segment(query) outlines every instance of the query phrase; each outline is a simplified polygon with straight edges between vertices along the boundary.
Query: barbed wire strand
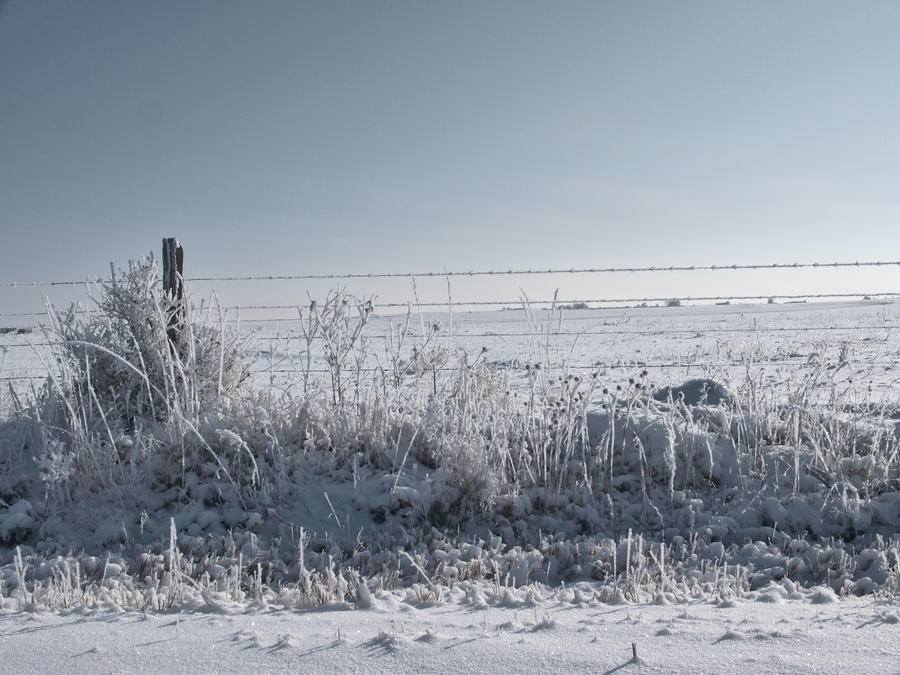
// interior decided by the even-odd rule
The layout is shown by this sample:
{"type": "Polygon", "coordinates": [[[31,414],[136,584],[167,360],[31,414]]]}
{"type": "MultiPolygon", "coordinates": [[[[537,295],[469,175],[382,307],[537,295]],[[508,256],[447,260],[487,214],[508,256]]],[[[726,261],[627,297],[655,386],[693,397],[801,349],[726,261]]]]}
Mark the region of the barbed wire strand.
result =
{"type": "MultiPolygon", "coordinates": [[[[850,262],[809,262],[707,265],[640,266],[624,266],[565,268],[450,271],[388,272],[328,274],[247,275],[231,276],[208,276],[186,277],[184,281],[193,282],[271,281],[284,280],[330,280],[450,277],[504,276],[594,274],[605,273],[682,272],[707,271],[772,270],[832,268],[854,268],[900,266],[900,261],[854,261],[850,262]]],[[[0,287],[13,288],[69,286],[111,283],[110,279],[97,278],[93,280],[42,281],[12,281],[0,282],[0,287]]]]}
{"type": "Polygon", "coordinates": [[[218,277],[199,277],[187,278],[186,281],[258,281],[281,280],[335,280],[348,279],[458,277],[548,275],[615,273],[662,272],[761,270],[766,269],[798,269],[900,266],[900,261],[861,261],[855,262],[742,264],[721,265],[642,266],[565,268],[452,271],[435,272],[437,271],[366,273],[270,275],[218,277]]]}

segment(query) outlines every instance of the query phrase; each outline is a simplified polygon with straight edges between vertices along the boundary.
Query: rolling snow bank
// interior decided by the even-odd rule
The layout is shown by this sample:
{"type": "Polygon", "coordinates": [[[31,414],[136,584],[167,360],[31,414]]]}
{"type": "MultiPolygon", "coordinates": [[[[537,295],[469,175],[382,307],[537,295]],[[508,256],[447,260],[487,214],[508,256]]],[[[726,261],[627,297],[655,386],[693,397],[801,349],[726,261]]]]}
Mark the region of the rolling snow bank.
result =
{"type": "Polygon", "coordinates": [[[842,595],[873,593],[894,596],[900,591],[900,465],[894,408],[858,400],[830,385],[828,366],[798,375],[785,401],[750,377],[733,391],[711,380],[655,389],[645,370],[614,389],[566,372],[565,363],[537,361],[525,366],[526,385],[514,387],[509,372],[460,353],[454,364],[425,331],[416,337],[401,328],[385,348],[374,375],[359,365],[372,356],[364,332],[373,304],[336,293],[298,318],[308,350],[295,361],[300,391],[252,387],[243,355],[247,348],[193,310],[174,344],[167,337],[171,309],[155,284],[155,262],[145,259],[100,288],[97,314],[49,313],[57,366],[34,401],[18,402],[0,430],[0,607],[9,609],[102,606],[148,610],[260,606],[368,608],[385,601],[425,605],[453,600],[479,606],[526,607],[562,593],[578,602],[678,602],[697,598],[831,601],[842,595]],[[329,373],[318,380],[310,375],[314,348],[323,350],[329,373]]]}

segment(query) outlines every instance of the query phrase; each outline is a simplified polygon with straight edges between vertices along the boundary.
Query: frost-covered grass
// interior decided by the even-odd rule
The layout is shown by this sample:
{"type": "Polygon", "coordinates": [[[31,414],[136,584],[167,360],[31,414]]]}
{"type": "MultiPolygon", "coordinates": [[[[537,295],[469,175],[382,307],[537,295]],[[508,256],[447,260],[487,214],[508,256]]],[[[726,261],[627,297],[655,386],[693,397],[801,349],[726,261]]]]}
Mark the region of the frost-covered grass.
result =
{"type": "Polygon", "coordinates": [[[532,345],[517,370],[488,360],[485,352],[450,351],[439,337],[440,327],[406,317],[391,327],[386,340],[369,340],[374,304],[337,291],[301,310],[290,355],[291,380],[261,386],[250,377],[250,346],[233,337],[216,308],[187,308],[185,326],[173,342],[167,333],[171,308],[156,284],[155,262],[134,263],[100,290],[95,314],[50,311],[46,339],[54,348],[47,381],[31,399],[12,398],[0,431],[0,598],[7,609],[110,605],[141,610],[257,604],[289,607],[368,606],[380,592],[400,593],[413,605],[440,603],[461,590],[472,605],[517,606],[576,583],[581,596],[604,602],[674,602],[820,589],[819,593],[896,595],[900,578],[900,491],[896,399],[878,397],[842,377],[846,354],[797,370],[776,390],[748,360],[743,378],[729,382],[698,380],[659,389],[644,368],[612,385],[606,372],[570,369],[570,351],[530,313],[532,345]]]}

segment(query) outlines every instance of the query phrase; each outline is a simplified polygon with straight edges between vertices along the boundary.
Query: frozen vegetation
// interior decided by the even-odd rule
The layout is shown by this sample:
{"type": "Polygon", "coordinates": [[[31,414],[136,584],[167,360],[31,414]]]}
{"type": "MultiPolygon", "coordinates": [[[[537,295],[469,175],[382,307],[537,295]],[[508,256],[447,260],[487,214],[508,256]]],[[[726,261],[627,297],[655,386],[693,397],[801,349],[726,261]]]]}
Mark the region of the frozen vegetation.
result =
{"type": "MultiPolygon", "coordinates": [[[[252,373],[265,345],[228,330],[216,312],[191,306],[174,342],[168,336],[170,308],[158,287],[154,261],[133,263],[99,290],[94,313],[50,312],[42,358],[49,377],[31,393],[4,391],[0,432],[0,614],[56,612],[40,620],[61,626],[70,612],[211,612],[228,617],[280,609],[356,609],[377,616],[391,608],[424,613],[434,632],[397,626],[374,635],[369,652],[408,653],[442,641],[441,607],[468,607],[483,636],[573,635],[579,626],[549,615],[562,607],[588,607],[595,616],[615,608],[617,625],[641,614],[635,604],[660,621],[656,637],[677,634],[697,603],[726,610],[747,603],[857,603],[877,625],[895,624],[900,575],[900,466],[896,385],[887,377],[870,386],[854,382],[852,340],[824,347],[773,382],[763,365],[744,357],[730,370],[659,382],[647,366],[596,362],[591,369],[572,367],[573,342],[549,328],[549,314],[526,311],[527,346],[505,359],[485,350],[453,350],[442,326],[416,316],[396,317],[379,336],[369,334],[378,305],[337,292],[304,307],[283,347],[262,357],[282,364],[267,376],[252,373]]],[[[309,639],[234,628],[235,639],[279,652],[309,639]]],[[[734,626],[717,638],[741,642],[756,629],[734,626]]],[[[672,671],[673,664],[638,653],[646,664],[672,671]]],[[[890,650],[870,663],[896,666],[890,650]]],[[[336,625],[333,648],[346,644],[339,620],[336,625]]],[[[445,630],[461,641],[468,634],[456,625],[445,630]]],[[[897,361],[897,348],[883,347],[882,357],[897,361]]],[[[412,656],[401,667],[420,668],[412,656]]]]}

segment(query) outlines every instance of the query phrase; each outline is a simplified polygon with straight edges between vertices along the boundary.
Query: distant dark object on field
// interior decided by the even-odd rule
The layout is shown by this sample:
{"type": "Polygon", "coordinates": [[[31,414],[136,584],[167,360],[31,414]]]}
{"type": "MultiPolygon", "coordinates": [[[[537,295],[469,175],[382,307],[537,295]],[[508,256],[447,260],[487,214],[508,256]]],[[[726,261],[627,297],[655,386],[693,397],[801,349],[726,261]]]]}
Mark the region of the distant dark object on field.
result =
{"type": "Polygon", "coordinates": [[[706,404],[711,405],[732,405],[735,401],[734,395],[723,384],[707,378],[698,378],[689,380],[678,386],[665,387],[655,392],[652,397],[658,401],[667,402],[670,398],[676,402],[680,397],[686,405],[706,404]]]}

